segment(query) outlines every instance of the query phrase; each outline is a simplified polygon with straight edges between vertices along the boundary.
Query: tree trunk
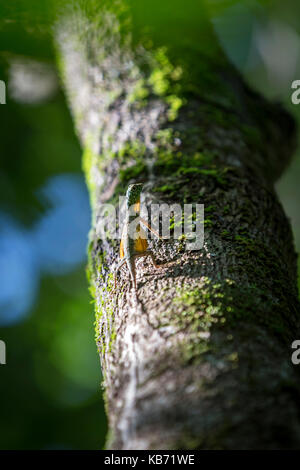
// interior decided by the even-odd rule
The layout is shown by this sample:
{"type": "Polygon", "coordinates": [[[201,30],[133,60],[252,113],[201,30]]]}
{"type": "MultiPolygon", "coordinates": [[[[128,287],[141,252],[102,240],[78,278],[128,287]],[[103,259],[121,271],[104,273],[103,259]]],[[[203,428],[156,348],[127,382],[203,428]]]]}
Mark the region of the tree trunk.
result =
{"type": "Polygon", "coordinates": [[[270,104],[249,89],[221,52],[200,2],[160,1],[149,2],[142,0],[134,7],[115,1],[100,9],[90,1],[62,13],[55,30],[60,70],[80,140],[84,149],[83,164],[91,197],[93,217],[89,248],[89,276],[96,309],[96,336],[104,377],[105,396],[110,429],[108,447],[114,449],[215,449],[300,448],[299,395],[299,373],[291,363],[291,342],[297,338],[299,324],[296,261],[290,226],[275,193],[273,184],[287,164],[294,146],[295,123],[278,105],[270,104]],[[174,262],[169,266],[156,270],[146,258],[137,261],[138,301],[132,291],[127,268],[122,268],[114,290],[112,273],[118,262],[118,242],[107,229],[106,239],[100,239],[97,229],[103,223],[100,206],[103,202],[117,205],[119,196],[124,196],[129,182],[145,182],[144,191],[148,207],[153,203],[199,203],[205,205],[205,239],[203,248],[196,251],[186,250],[186,240],[150,240],[151,249],[159,263],[174,262]]]}

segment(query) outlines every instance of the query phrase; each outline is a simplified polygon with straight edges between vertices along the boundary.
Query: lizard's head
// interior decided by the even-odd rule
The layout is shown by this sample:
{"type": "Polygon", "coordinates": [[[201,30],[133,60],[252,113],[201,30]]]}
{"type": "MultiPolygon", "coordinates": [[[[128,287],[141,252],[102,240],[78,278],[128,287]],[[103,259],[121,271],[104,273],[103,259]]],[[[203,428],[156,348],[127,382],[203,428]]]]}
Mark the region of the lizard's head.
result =
{"type": "Polygon", "coordinates": [[[129,208],[133,205],[139,204],[140,202],[140,196],[142,191],[143,185],[142,183],[137,183],[129,185],[127,190],[126,197],[127,207],[129,208]]]}

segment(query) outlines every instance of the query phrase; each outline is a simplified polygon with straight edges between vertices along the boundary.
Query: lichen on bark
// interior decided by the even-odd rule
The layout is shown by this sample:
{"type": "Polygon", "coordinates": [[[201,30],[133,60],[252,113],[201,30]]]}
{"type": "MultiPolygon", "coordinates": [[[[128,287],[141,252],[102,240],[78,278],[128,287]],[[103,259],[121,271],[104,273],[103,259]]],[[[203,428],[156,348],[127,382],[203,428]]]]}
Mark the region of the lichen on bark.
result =
{"type": "Polygon", "coordinates": [[[105,2],[102,9],[92,2],[65,11],[56,25],[56,40],[61,73],[79,137],[84,149],[84,168],[92,201],[93,219],[89,245],[89,276],[96,307],[96,338],[101,358],[107,407],[111,433],[108,445],[112,448],[225,448],[283,448],[300,447],[299,403],[299,376],[290,363],[290,345],[299,330],[299,306],[296,282],[296,261],[290,227],[272,186],[289,161],[294,140],[294,124],[289,115],[278,106],[269,103],[249,89],[221,52],[203,10],[184,12],[182,23],[185,40],[165,36],[166,20],[170,31],[176,30],[178,19],[172,9],[166,18],[155,0],[149,8],[161,21],[144,18],[139,8],[131,2],[105,2]],[[106,239],[99,239],[96,228],[101,221],[101,203],[106,202],[117,204],[119,195],[124,195],[128,183],[143,181],[147,207],[154,203],[201,203],[205,205],[205,243],[201,251],[186,251],[185,240],[149,241],[158,262],[173,261],[173,265],[156,271],[146,259],[137,261],[138,303],[133,295],[126,270],[122,270],[115,291],[112,274],[118,260],[118,242],[107,233],[106,239]]]}

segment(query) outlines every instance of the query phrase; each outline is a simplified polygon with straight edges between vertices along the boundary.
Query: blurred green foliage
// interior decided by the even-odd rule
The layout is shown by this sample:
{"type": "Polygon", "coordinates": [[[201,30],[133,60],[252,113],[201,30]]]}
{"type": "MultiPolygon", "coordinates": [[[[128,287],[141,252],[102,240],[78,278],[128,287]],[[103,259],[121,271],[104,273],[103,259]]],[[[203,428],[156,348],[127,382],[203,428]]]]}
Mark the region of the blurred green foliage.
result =
{"type": "Polygon", "coordinates": [[[106,420],[100,392],[100,368],[93,337],[93,312],[89,302],[89,297],[82,267],[69,275],[58,278],[45,278],[42,284],[37,302],[27,321],[14,327],[1,329],[1,336],[7,343],[7,365],[1,368],[1,408],[0,449],[45,449],[50,448],[83,449],[99,449],[103,447],[106,431],[106,420]]]}
{"type": "MultiPolygon", "coordinates": [[[[106,420],[100,387],[101,375],[98,356],[94,339],[94,315],[85,274],[85,265],[80,265],[68,274],[43,277],[34,306],[21,323],[6,327],[0,326],[0,336],[7,344],[7,365],[0,368],[0,449],[45,449],[49,448],[86,449],[99,449],[103,447],[106,433],[106,420]]],[[[73,124],[62,91],[58,88],[53,95],[40,103],[28,104],[14,100],[8,86],[7,104],[0,107],[1,164],[0,169],[0,209],[28,229],[34,225],[48,210],[38,192],[50,177],[64,173],[81,175],[81,150],[73,129],[73,124]]],[[[10,83],[10,62],[17,58],[39,61],[55,68],[55,56],[48,27],[50,14],[49,2],[10,2],[0,4],[0,41],[1,45],[0,64],[0,79],[10,83]]]]}

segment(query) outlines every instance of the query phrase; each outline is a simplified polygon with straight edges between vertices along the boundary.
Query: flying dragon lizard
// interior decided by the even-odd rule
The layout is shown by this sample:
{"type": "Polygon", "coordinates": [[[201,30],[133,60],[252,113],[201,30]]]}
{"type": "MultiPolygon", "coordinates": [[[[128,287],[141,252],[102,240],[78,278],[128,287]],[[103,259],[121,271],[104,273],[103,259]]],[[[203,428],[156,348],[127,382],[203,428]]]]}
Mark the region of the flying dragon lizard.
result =
{"type": "Polygon", "coordinates": [[[143,184],[141,183],[136,183],[128,186],[126,197],[126,211],[124,224],[122,232],[120,247],[120,261],[115,271],[115,287],[116,285],[117,274],[121,267],[126,263],[129,271],[134,289],[137,293],[136,278],[136,268],[135,263],[137,258],[142,257],[150,256],[155,268],[167,267],[170,263],[166,263],[161,265],[157,264],[153,253],[148,249],[148,245],[146,235],[141,225],[142,224],[146,227],[160,239],[162,239],[158,232],[153,229],[140,215],[140,201],[143,184]]]}

